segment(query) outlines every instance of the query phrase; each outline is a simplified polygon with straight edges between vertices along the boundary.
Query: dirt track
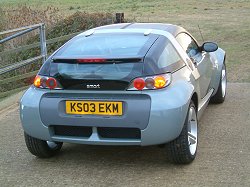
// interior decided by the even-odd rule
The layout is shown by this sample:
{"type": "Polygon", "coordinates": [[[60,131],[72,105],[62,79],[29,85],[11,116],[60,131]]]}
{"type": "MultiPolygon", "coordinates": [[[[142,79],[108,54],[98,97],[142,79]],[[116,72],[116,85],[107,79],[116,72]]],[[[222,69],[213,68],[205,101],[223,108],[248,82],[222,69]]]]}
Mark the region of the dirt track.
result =
{"type": "Polygon", "coordinates": [[[209,105],[199,125],[199,141],[198,154],[196,159],[192,164],[185,166],[178,166],[167,163],[165,158],[164,149],[156,147],[116,147],[92,146],[65,144],[60,155],[51,159],[41,160],[34,157],[28,152],[24,143],[23,135],[18,114],[18,108],[15,104],[7,110],[1,111],[0,118],[0,186],[60,186],[64,185],[77,186],[249,186],[250,180],[250,84],[240,84],[234,83],[228,85],[228,94],[225,103],[221,105],[209,105]]]}

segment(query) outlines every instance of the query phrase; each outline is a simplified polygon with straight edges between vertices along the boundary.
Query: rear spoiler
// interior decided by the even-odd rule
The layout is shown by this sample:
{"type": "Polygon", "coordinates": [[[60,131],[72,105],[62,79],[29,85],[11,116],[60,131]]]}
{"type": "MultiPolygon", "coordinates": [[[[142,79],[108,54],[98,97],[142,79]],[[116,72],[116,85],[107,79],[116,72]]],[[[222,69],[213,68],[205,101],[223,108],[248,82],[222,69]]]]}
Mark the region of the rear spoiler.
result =
{"type": "Polygon", "coordinates": [[[74,59],[62,58],[52,58],[53,63],[60,63],[77,64],[104,64],[121,63],[129,63],[133,62],[133,63],[137,62],[141,62],[143,61],[143,57],[137,57],[133,58],[114,58],[110,59],[104,58],[78,58],[74,59]]]}

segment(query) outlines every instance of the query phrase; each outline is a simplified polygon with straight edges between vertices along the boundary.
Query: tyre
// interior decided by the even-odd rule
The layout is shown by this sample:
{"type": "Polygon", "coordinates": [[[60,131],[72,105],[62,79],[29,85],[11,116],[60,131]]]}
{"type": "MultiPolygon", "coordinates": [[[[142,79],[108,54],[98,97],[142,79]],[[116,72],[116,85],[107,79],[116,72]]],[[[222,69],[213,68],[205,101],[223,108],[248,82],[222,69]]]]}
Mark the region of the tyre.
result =
{"type": "Polygon", "coordinates": [[[179,137],[174,140],[170,142],[166,145],[168,160],[173,163],[178,164],[188,164],[192,162],[195,159],[197,150],[198,140],[198,122],[197,117],[196,108],[193,102],[194,101],[191,101],[187,114],[183,128],[179,137]]]}
{"type": "Polygon", "coordinates": [[[25,142],[28,149],[31,153],[32,154],[40,158],[49,158],[57,154],[61,149],[63,143],[59,142],[55,142],[45,141],[32,137],[25,133],[24,132],[25,142]]]}
{"type": "Polygon", "coordinates": [[[226,95],[227,79],[226,70],[226,66],[224,63],[222,67],[220,81],[218,89],[216,93],[212,98],[211,96],[210,102],[213,103],[217,104],[222,103],[224,102],[226,95]]]}

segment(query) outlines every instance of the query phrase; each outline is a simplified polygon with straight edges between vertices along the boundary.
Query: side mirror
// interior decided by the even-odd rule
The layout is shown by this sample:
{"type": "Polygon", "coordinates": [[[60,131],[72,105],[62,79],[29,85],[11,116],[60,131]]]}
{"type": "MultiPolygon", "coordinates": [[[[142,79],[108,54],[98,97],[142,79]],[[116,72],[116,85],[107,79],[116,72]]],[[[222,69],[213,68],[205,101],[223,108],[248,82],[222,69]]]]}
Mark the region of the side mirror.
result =
{"type": "Polygon", "coordinates": [[[213,52],[217,50],[218,49],[218,45],[216,43],[212,42],[207,42],[203,43],[203,44],[201,48],[202,48],[202,51],[209,52],[213,52]]]}

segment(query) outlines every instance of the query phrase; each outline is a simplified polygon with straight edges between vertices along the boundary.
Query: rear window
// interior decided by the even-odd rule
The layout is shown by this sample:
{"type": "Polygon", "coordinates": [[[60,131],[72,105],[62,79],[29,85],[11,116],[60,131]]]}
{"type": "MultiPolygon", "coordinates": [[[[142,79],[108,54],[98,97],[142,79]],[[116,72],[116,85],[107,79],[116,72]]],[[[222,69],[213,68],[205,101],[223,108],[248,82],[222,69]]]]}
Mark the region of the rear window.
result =
{"type": "Polygon", "coordinates": [[[75,38],[69,42],[61,49],[54,55],[60,58],[64,58],[95,57],[104,57],[109,58],[120,57],[118,58],[125,57],[129,57],[144,56],[152,44],[156,39],[156,35],[146,36],[142,34],[95,34],[88,37],[83,36],[79,36],[75,38]]]}
{"type": "Polygon", "coordinates": [[[134,78],[142,75],[143,65],[143,59],[150,48],[157,39],[158,35],[151,34],[150,36],[145,36],[142,34],[114,34],[96,34],[86,37],[81,35],[74,38],[67,43],[51,58],[49,75],[58,78],[62,80],[66,79],[85,80],[117,80],[129,82],[134,78]],[[101,59],[99,58],[109,61],[102,63],[97,63],[87,62],[81,63],[77,60],[88,59],[101,59]]]}

